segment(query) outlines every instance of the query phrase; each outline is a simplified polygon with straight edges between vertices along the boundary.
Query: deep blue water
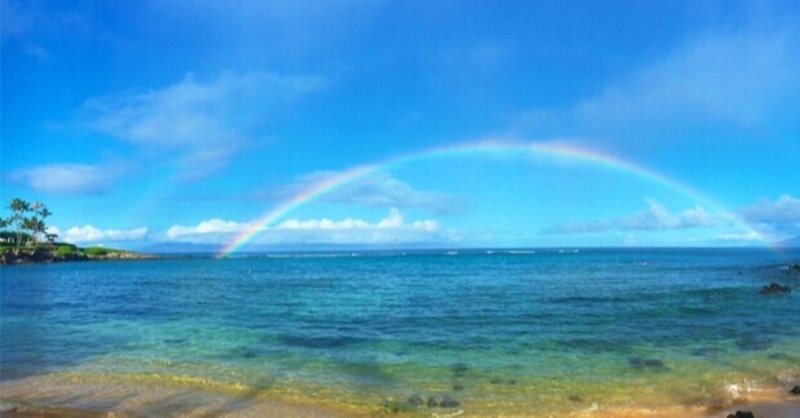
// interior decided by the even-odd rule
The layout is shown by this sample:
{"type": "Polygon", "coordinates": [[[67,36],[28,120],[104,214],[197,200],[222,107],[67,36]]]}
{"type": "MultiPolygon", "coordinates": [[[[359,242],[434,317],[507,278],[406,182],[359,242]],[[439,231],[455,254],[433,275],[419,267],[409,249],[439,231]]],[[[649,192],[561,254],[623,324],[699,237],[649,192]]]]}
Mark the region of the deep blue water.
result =
{"type": "Polygon", "coordinates": [[[696,385],[721,385],[737,376],[773,376],[800,364],[800,275],[786,268],[800,256],[755,249],[582,249],[578,251],[537,249],[523,251],[483,250],[281,254],[243,256],[221,260],[203,257],[140,261],[88,262],[2,267],[0,293],[0,379],[9,380],[62,371],[109,375],[152,372],[203,377],[254,388],[292,385],[337,392],[358,399],[440,391],[477,403],[486,398],[519,401],[530,387],[556,400],[578,387],[590,396],[598,381],[624,385],[696,380],[696,385]],[[788,295],[761,296],[758,289],[772,281],[792,286],[796,290],[788,295]],[[568,389],[552,383],[563,380],[576,383],[568,389]]]}

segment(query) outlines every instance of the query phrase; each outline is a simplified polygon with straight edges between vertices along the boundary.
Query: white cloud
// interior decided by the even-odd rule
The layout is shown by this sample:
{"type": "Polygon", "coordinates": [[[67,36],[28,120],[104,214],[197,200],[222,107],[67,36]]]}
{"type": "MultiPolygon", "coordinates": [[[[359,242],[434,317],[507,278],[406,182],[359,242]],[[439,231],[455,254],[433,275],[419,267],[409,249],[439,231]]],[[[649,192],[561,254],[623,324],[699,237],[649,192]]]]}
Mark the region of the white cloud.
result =
{"type": "Polygon", "coordinates": [[[167,238],[172,239],[182,238],[197,235],[222,234],[227,234],[236,233],[245,230],[249,224],[223,220],[218,218],[207,220],[201,222],[195,226],[187,226],[175,225],[170,227],[166,232],[167,238]]]}
{"type": "Polygon", "coordinates": [[[147,237],[148,232],[148,228],[144,227],[125,230],[119,229],[100,229],[91,225],[87,225],[80,227],[72,227],[63,232],[54,227],[48,229],[48,232],[57,234],[61,241],[77,244],[91,242],[95,243],[102,242],[114,242],[138,240],[147,237]]]}
{"type": "MultiPolygon", "coordinates": [[[[320,197],[324,201],[340,203],[353,203],[379,207],[418,208],[432,210],[440,213],[451,212],[459,207],[457,198],[452,195],[435,191],[417,190],[408,183],[398,179],[387,172],[376,172],[340,187],[320,197]]],[[[283,189],[280,193],[281,197],[288,197],[321,183],[328,181],[341,175],[338,171],[315,171],[299,176],[295,183],[283,189]]]]}
{"type": "MultiPolygon", "coordinates": [[[[296,218],[287,219],[272,227],[263,228],[252,242],[256,244],[303,243],[329,243],[334,244],[345,243],[352,244],[357,243],[370,244],[407,243],[449,240],[455,235],[442,230],[436,220],[416,220],[408,223],[397,208],[392,208],[385,217],[374,222],[356,218],[347,218],[336,220],[325,218],[303,220],[296,218]]],[[[168,239],[174,241],[212,243],[222,243],[228,240],[235,234],[251,228],[254,224],[212,219],[193,226],[174,225],[165,232],[168,239]]]]}
{"type": "Polygon", "coordinates": [[[400,211],[393,207],[386,216],[375,223],[371,223],[361,219],[347,218],[342,220],[336,221],[325,218],[308,220],[302,221],[298,219],[294,218],[283,221],[274,228],[279,229],[318,230],[350,230],[361,229],[365,230],[369,229],[378,230],[407,229],[433,231],[438,228],[438,224],[432,220],[416,221],[410,224],[406,224],[400,211]]]}
{"type": "Polygon", "coordinates": [[[36,190],[55,193],[101,193],[109,186],[110,181],[120,174],[119,170],[103,168],[97,166],[80,164],[53,164],[18,170],[11,174],[11,180],[24,182],[36,190]]]}
{"type": "Polygon", "coordinates": [[[761,232],[777,239],[789,238],[800,235],[800,199],[794,197],[788,194],[784,194],[775,200],[762,199],[740,210],[741,215],[752,225],[754,225],[761,232]]]}
{"type": "Polygon", "coordinates": [[[743,242],[764,241],[764,236],[756,231],[749,231],[745,232],[735,232],[720,234],[714,237],[714,240],[720,241],[743,242]]]}
{"type": "Polygon", "coordinates": [[[133,92],[93,98],[86,101],[78,111],[80,123],[90,129],[138,146],[150,155],[169,161],[178,161],[178,177],[184,179],[196,179],[225,166],[232,156],[263,135],[259,131],[289,103],[304,94],[322,88],[326,82],[321,78],[313,76],[286,76],[263,72],[240,73],[224,72],[217,78],[207,82],[197,81],[191,73],[175,84],[160,89],[133,92]]]}
{"type": "Polygon", "coordinates": [[[590,233],[612,231],[612,230],[625,231],[643,230],[647,231],[707,227],[718,225],[722,220],[718,217],[708,213],[703,207],[699,206],[689,208],[677,213],[672,213],[654,199],[646,199],[648,209],[625,217],[569,223],[545,228],[542,232],[559,234],[568,233],[590,233]]]}
{"type": "Polygon", "coordinates": [[[777,200],[771,201],[766,199],[762,199],[755,203],[742,209],[741,214],[750,222],[777,224],[784,223],[800,223],[800,199],[794,197],[788,194],[783,194],[777,200]]]}

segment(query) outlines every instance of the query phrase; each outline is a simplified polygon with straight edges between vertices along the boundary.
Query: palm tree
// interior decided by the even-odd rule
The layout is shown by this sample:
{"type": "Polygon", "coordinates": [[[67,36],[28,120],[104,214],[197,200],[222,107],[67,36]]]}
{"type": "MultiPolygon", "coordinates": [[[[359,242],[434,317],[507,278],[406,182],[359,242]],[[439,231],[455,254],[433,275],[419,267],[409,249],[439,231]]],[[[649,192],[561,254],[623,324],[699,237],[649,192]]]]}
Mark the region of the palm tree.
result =
{"type": "Polygon", "coordinates": [[[14,198],[9,204],[9,208],[12,211],[12,215],[9,219],[9,224],[16,224],[16,246],[19,248],[21,244],[22,236],[22,230],[25,229],[25,219],[24,215],[30,210],[30,204],[22,199],[14,198]]]}

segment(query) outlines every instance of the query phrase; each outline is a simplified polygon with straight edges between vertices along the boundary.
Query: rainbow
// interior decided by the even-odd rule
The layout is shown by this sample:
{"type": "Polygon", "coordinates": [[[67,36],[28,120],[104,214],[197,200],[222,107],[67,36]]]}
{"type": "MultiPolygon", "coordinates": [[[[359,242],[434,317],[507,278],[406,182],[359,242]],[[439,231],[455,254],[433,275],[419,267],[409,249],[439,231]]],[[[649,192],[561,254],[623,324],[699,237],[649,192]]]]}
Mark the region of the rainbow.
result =
{"type": "Polygon", "coordinates": [[[499,139],[487,139],[478,141],[459,143],[398,155],[372,164],[355,166],[310,186],[277,205],[252,222],[248,223],[248,227],[234,237],[219,250],[218,256],[223,257],[234,253],[268,227],[291,212],[307,204],[324,195],[381,170],[385,170],[415,161],[445,156],[469,154],[480,154],[506,152],[525,152],[536,155],[574,159],[633,174],[678,192],[716,211],[722,216],[746,228],[749,234],[754,234],[763,242],[770,244],[769,240],[756,231],[734,214],[724,209],[722,205],[690,186],[684,183],[648,168],[609,154],[559,141],[533,142],[499,139]]]}

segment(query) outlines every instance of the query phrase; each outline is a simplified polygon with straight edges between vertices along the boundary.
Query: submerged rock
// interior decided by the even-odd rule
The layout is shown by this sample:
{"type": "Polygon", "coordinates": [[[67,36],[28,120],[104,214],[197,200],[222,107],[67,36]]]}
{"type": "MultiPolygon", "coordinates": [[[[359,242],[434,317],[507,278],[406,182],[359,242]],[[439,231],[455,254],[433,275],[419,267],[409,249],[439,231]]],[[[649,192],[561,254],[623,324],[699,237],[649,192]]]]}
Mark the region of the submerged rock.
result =
{"type": "Polygon", "coordinates": [[[418,395],[413,395],[409,397],[407,401],[410,405],[415,406],[421,406],[424,402],[423,398],[418,395]]]}
{"type": "Polygon", "coordinates": [[[773,360],[790,361],[794,360],[794,357],[784,353],[773,353],[768,356],[768,358],[773,360]]]}
{"type": "Polygon", "coordinates": [[[452,372],[455,376],[463,376],[469,369],[469,367],[464,363],[454,363],[450,368],[452,372]]]}
{"type": "Polygon", "coordinates": [[[581,396],[577,395],[570,395],[568,398],[569,401],[578,403],[583,402],[583,398],[581,396]]]}
{"type": "Polygon", "coordinates": [[[664,369],[665,367],[663,361],[656,359],[652,359],[637,357],[633,357],[628,360],[630,365],[635,368],[642,369],[664,369]]]}
{"type": "Polygon", "coordinates": [[[692,350],[691,354],[695,356],[699,356],[704,357],[717,355],[725,351],[721,348],[717,347],[703,347],[692,350]]]}
{"type": "Polygon", "coordinates": [[[752,412],[748,411],[744,411],[738,410],[734,413],[732,413],[727,416],[727,418],[755,418],[755,416],[752,412]]]}
{"type": "Polygon", "coordinates": [[[762,287],[759,293],[763,295],[767,295],[787,293],[791,293],[791,288],[788,286],[784,286],[774,282],[769,285],[762,287]]]}
{"type": "Polygon", "coordinates": [[[440,407],[445,408],[456,408],[460,406],[460,402],[457,400],[453,398],[448,396],[444,396],[441,401],[439,405],[440,407]]]}
{"type": "Polygon", "coordinates": [[[460,402],[452,397],[446,395],[444,396],[430,396],[427,400],[426,405],[430,408],[434,408],[438,407],[443,408],[456,408],[460,406],[460,402]]]}
{"type": "Polygon", "coordinates": [[[794,395],[800,395],[800,385],[795,385],[789,392],[794,395]]]}
{"type": "Polygon", "coordinates": [[[768,339],[764,338],[759,338],[755,336],[746,336],[741,338],[740,338],[735,341],[736,346],[742,351],[761,351],[766,350],[772,347],[773,342],[768,339]]]}

